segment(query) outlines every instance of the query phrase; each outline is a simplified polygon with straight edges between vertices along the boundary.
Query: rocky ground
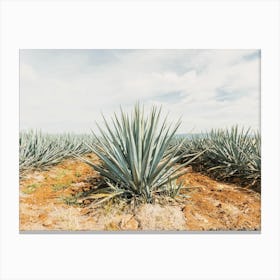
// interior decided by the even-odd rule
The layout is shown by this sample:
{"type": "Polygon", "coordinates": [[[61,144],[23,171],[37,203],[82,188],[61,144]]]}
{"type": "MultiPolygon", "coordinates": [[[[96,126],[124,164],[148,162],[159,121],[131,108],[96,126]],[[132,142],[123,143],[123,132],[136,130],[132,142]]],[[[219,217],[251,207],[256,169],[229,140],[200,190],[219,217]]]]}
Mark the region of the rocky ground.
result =
{"type": "MultiPolygon", "coordinates": [[[[20,231],[92,231],[97,230],[101,231],[170,230],[202,231],[209,230],[236,230],[251,231],[260,230],[261,224],[261,199],[260,194],[237,185],[221,183],[195,172],[189,172],[180,178],[185,186],[177,200],[167,199],[158,199],[155,204],[129,205],[120,199],[111,200],[103,204],[95,205],[87,194],[99,183],[99,176],[92,168],[76,159],[69,159],[44,171],[29,171],[20,179],[19,205],[20,213],[19,227],[20,231]]],[[[87,155],[92,161],[97,161],[95,155],[87,155]]]]}

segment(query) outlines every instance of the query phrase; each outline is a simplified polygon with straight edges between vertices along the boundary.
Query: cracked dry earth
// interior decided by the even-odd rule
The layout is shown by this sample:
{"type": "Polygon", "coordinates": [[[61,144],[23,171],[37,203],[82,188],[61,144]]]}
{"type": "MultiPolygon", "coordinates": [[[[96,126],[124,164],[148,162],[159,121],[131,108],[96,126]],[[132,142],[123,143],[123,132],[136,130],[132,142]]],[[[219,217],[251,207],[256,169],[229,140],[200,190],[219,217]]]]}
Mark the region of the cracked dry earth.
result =
{"type": "MultiPolygon", "coordinates": [[[[171,200],[158,201],[154,204],[144,204],[133,207],[120,200],[112,201],[96,206],[86,196],[99,182],[98,174],[89,166],[75,159],[67,159],[61,163],[46,170],[40,171],[28,171],[20,181],[19,212],[20,218],[19,223],[20,231],[92,231],[96,230],[103,231],[164,230],[181,230],[194,231],[217,230],[240,230],[251,231],[260,230],[261,218],[261,199],[258,193],[242,188],[237,185],[221,183],[195,172],[190,172],[179,178],[184,184],[185,188],[181,190],[182,195],[177,201],[171,200]],[[84,198],[76,195],[81,193],[85,195],[84,198]]],[[[97,161],[96,155],[91,154],[86,156],[93,161],[97,161]]]]}

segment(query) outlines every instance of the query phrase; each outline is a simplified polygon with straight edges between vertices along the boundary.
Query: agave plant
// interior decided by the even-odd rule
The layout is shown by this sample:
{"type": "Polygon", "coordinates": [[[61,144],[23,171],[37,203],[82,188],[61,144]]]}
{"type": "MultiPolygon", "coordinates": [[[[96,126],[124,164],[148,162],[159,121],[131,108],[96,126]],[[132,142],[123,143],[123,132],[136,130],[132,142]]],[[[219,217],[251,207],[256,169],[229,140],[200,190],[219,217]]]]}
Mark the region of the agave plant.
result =
{"type": "Polygon", "coordinates": [[[32,168],[40,168],[48,166],[59,163],[63,159],[77,154],[81,155],[89,152],[89,148],[83,143],[91,141],[88,135],[59,134],[47,134],[40,131],[35,131],[31,130],[29,131],[21,131],[19,139],[19,166],[21,174],[25,170],[32,168]]]}
{"type": "Polygon", "coordinates": [[[210,165],[213,165],[215,162],[215,166],[210,167],[209,171],[220,169],[225,170],[223,177],[240,176],[246,174],[248,162],[250,161],[250,157],[252,153],[252,138],[250,135],[250,129],[246,130],[246,131],[242,128],[240,132],[237,125],[228,130],[215,130],[211,131],[207,137],[210,141],[211,146],[207,155],[210,165]]]}
{"type": "Polygon", "coordinates": [[[248,162],[247,160],[246,169],[246,177],[253,180],[253,184],[260,185],[261,175],[261,136],[259,132],[258,132],[254,134],[254,135],[251,139],[251,145],[249,150],[242,151],[247,154],[248,162]]]}
{"type": "Polygon", "coordinates": [[[261,142],[261,138],[259,133],[252,134],[250,129],[245,130],[243,129],[239,129],[237,125],[231,128],[223,130],[220,129],[211,131],[206,137],[209,148],[203,159],[204,165],[210,173],[214,174],[216,178],[226,179],[237,178],[241,181],[250,183],[249,180],[254,186],[257,181],[260,186],[261,170],[261,156],[260,152],[261,142]]]}
{"type": "Polygon", "coordinates": [[[115,186],[115,191],[119,193],[125,193],[134,197],[139,197],[147,202],[151,202],[155,193],[159,192],[169,184],[169,183],[185,173],[184,166],[187,165],[201,154],[192,155],[191,159],[182,165],[176,164],[186,155],[183,153],[177,155],[185,140],[184,139],[175,145],[170,145],[172,139],[180,125],[180,120],[174,125],[167,125],[167,116],[161,121],[161,108],[153,107],[146,117],[143,106],[142,109],[139,104],[136,104],[130,116],[121,109],[120,115],[115,114],[110,125],[103,115],[104,123],[104,128],[101,128],[97,123],[101,136],[99,137],[94,134],[95,140],[93,145],[88,145],[92,150],[101,160],[101,165],[96,164],[86,159],[82,159],[91,166],[105,178],[111,187],[115,186]]]}
{"type": "MultiPolygon", "coordinates": [[[[208,149],[203,155],[197,159],[192,163],[202,172],[208,174],[218,179],[225,179],[230,181],[235,178],[242,183],[253,186],[254,188],[259,189],[261,177],[261,137],[259,132],[252,133],[251,129],[246,130],[237,126],[234,126],[228,129],[217,129],[205,134],[201,134],[201,136],[191,137],[190,140],[185,142],[178,154],[187,152],[190,153],[195,153],[208,149]]],[[[172,145],[178,143],[179,139],[174,139],[172,145]]],[[[182,157],[183,162],[187,159],[182,157]]]]}

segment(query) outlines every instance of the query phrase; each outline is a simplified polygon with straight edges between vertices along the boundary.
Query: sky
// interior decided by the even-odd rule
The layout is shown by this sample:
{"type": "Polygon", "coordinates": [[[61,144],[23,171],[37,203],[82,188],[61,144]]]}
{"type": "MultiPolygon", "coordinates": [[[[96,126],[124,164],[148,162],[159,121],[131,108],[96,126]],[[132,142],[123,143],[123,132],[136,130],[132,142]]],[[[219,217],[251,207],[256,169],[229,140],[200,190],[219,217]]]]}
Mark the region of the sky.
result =
{"type": "Polygon", "coordinates": [[[96,122],[103,126],[101,111],[109,120],[114,112],[119,113],[120,104],[124,111],[130,112],[137,100],[149,110],[152,105],[162,106],[163,115],[169,113],[168,122],[174,122],[181,118],[182,122],[177,133],[196,133],[205,132],[213,129],[230,127],[237,124],[245,128],[260,129],[260,50],[105,50],[20,50],[20,130],[39,129],[45,132],[56,133],[68,132],[87,133],[96,129],[96,122]]]}

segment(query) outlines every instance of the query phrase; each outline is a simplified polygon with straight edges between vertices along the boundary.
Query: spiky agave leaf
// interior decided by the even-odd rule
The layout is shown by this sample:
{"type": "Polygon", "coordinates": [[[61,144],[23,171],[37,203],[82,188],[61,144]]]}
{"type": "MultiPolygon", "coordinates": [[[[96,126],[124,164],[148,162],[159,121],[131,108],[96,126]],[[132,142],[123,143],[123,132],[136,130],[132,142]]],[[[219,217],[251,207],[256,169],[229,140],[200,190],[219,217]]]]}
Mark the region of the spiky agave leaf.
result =
{"type": "Polygon", "coordinates": [[[111,125],[103,116],[105,128],[98,127],[102,137],[98,137],[94,134],[96,140],[94,144],[89,146],[96,155],[103,161],[101,166],[84,159],[90,165],[103,176],[109,179],[134,195],[143,197],[145,201],[151,201],[153,192],[154,192],[170,180],[173,180],[184,173],[182,169],[199,155],[192,156],[192,159],[180,166],[175,166],[185,154],[184,153],[177,155],[184,142],[184,139],[177,144],[170,147],[172,139],[180,125],[180,120],[174,125],[168,125],[166,116],[161,123],[161,108],[153,107],[147,117],[145,114],[143,106],[141,109],[139,104],[135,104],[134,110],[130,116],[122,110],[118,117],[115,113],[111,125]]]}

